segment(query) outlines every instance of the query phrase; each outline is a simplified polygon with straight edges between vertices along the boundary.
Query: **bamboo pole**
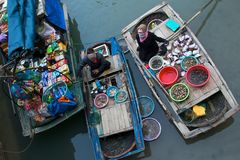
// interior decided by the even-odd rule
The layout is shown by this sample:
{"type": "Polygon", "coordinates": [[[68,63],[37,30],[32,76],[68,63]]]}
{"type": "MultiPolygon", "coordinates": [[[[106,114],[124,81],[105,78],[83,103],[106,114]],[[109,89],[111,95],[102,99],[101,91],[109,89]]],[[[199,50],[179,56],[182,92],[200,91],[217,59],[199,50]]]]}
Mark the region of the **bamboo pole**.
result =
{"type": "Polygon", "coordinates": [[[168,37],[167,38],[168,42],[169,41],[173,39],[187,26],[189,25],[187,24],[189,24],[199,15],[215,0],[209,0],[198,12],[194,15],[185,23],[184,24],[181,28],[168,37]]]}

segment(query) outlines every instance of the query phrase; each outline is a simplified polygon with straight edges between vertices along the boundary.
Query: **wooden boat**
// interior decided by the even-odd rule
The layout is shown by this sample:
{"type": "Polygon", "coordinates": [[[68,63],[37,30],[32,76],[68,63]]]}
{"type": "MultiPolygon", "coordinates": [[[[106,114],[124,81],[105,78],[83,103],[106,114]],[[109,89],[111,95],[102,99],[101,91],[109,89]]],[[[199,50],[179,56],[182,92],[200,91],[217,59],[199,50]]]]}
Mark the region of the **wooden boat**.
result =
{"type": "MultiPolygon", "coordinates": [[[[126,41],[134,60],[142,74],[142,75],[152,91],[154,95],[164,110],[171,119],[177,128],[185,139],[192,138],[217,126],[225,121],[239,111],[239,106],[219,71],[207,52],[194,34],[177,13],[173,9],[169,4],[163,2],[163,4],[156,6],[132,22],[122,30],[122,34],[126,41]],[[149,69],[147,69],[144,63],[142,63],[138,56],[137,47],[137,43],[135,37],[137,33],[136,28],[142,23],[147,25],[149,30],[150,31],[161,37],[169,40],[168,52],[164,60],[168,60],[168,54],[171,53],[171,47],[177,44],[173,43],[177,41],[179,42],[182,36],[188,35],[191,39],[191,43],[194,43],[199,52],[198,61],[209,69],[211,74],[210,79],[206,85],[200,88],[197,88],[189,86],[190,92],[188,99],[180,103],[175,102],[170,98],[168,90],[169,86],[162,85],[157,77],[152,74],[149,69]],[[186,115],[194,106],[203,103],[207,104],[206,111],[206,115],[198,118],[192,118],[191,121],[186,120],[186,115]],[[177,30],[175,32],[166,24],[169,20],[173,20],[174,23],[179,25],[177,30]]],[[[178,79],[178,82],[186,83],[184,76],[178,79]]],[[[179,69],[179,65],[175,63],[173,66],[179,69]]]]}
{"type": "MultiPolygon", "coordinates": [[[[76,97],[78,99],[79,105],[72,110],[66,111],[63,115],[59,115],[48,118],[47,118],[43,121],[39,123],[34,122],[27,114],[26,110],[16,106],[13,102],[15,100],[12,100],[13,109],[16,114],[17,112],[22,128],[22,132],[24,136],[31,136],[38,133],[43,132],[59,124],[65,120],[66,120],[80,111],[85,107],[85,104],[83,100],[82,87],[82,80],[78,79],[77,81],[72,84],[69,88],[76,97]]],[[[71,41],[69,29],[69,23],[66,5],[63,4],[64,16],[66,24],[67,31],[65,32],[61,31],[62,37],[63,35],[63,40],[67,46],[68,54],[66,57],[68,61],[68,65],[71,71],[71,77],[76,77],[75,69],[77,66],[77,62],[73,59],[80,59],[77,57],[73,57],[78,55],[73,53],[72,43],[71,41]]],[[[11,94],[10,89],[9,92],[11,99],[13,99],[13,97],[11,94]]],[[[6,84],[8,87],[10,86],[7,82],[6,84]]]]}
{"type": "MultiPolygon", "coordinates": [[[[96,79],[91,77],[89,67],[84,67],[83,72],[85,87],[84,95],[86,96],[86,116],[90,138],[93,146],[95,159],[118,159],[129,156],[144,150],[144,142],[142,132],[142,126],[136,93],[127,63],[123,52],[119,46],[115,38],[110,38],[110,39],[92,46],[93,48],[97,48],[105,46],[105,50],[107,50],[108,56],[105,58],[111,63],[111,67],[96,79]],[[106,92],[107,92],[109,101],[106,106],[102,106],[102,108],[97,108],[98,104],[96,100],[96,96],[106,92]],[[126,98],[119,101],[116,98],[120,90],[125,91],[126,98]],[[112,96],[116,94],[114,98],[110,96],[108,91],[111,86],[117,87],[116,92],[112,96]]],[[[86,54],[83,50],[82,57],[86,54]]]]}

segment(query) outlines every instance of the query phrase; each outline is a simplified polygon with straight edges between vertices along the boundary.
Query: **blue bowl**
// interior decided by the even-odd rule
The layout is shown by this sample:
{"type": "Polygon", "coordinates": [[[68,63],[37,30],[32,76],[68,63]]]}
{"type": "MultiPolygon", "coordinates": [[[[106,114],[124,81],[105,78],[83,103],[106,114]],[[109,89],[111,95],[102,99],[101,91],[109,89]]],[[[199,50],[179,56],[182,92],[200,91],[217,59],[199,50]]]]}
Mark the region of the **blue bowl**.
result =
{"type": "Polygon", "coordinates": [[[106,94],[109,96],[107,97],[113,98],[116,94],[119,89],[117,88],[119,87],[113,86],[109,86],[107,89],[106,94]],[[111,92],[112,92],[112,93],[111,94],[111,92]]]}

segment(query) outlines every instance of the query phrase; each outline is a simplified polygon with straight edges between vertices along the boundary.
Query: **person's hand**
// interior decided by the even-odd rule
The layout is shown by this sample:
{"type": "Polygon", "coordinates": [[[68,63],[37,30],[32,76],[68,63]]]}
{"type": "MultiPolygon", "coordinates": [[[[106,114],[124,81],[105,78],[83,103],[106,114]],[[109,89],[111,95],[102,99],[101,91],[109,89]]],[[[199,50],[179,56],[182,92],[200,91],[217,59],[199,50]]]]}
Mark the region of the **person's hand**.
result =
{"type": "Polygon", "coordinates": [[[164,43],[166,46],[169,44],[169,41],[166,40],[164,43]]]}
{"type": "Polygon", "coordinates": [[[94,71],[93,69],[93,74],[98,74],[99,72],[98,68],[97,70],[96,68],[94,71]]]}

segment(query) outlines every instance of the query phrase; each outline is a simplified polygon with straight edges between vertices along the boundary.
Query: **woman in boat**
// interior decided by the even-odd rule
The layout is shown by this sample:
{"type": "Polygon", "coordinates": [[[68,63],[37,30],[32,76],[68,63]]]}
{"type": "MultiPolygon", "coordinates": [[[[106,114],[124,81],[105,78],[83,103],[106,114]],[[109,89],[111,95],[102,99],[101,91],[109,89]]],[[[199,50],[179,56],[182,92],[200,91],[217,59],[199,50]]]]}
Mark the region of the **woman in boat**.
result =
{"type": "Polygon", "coordinates": [[[94,48],[88,48],[87,52],[87,56],[84,57],[81,62],[79,68],[78,72],[78,76],[82,75],[81,74],[81,71],[85,65],[89,65],[91,69],[91,76],[94,77],[98,77],[100,75],[106,70],[110,68],[111,64],[109,61],[105,60],[102,54],[97,53],[92,49],[94,48]]]}
{"type": "Polygon", "coordinates": [[[142,24],[138,26],[137,31],[136,39],[139,47],[137,49],[139,53],[139,57],[143,62],[148,63],[149,60],[158,53],[160,53],[160,55],[165,55],[165,54],[167,50],[166,46],[168,43],[168,41],[162,38],[155,35],[154,33],[147,31],[147,28],[145,24],[142,24]],[[158,42],[163,42],[164,44],[159,47],[157,43],[158,42]]]}

